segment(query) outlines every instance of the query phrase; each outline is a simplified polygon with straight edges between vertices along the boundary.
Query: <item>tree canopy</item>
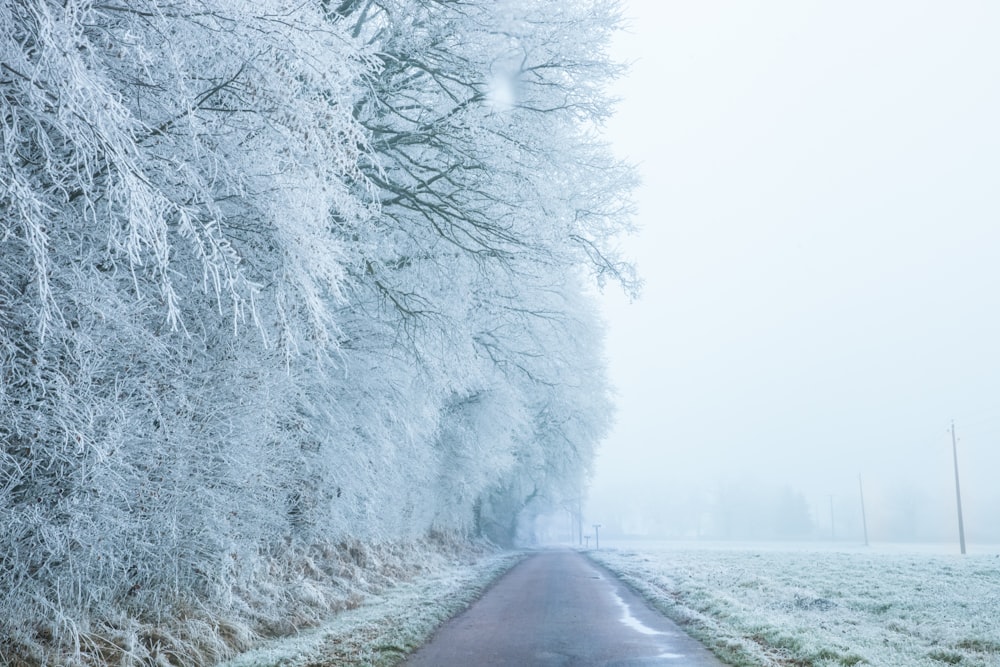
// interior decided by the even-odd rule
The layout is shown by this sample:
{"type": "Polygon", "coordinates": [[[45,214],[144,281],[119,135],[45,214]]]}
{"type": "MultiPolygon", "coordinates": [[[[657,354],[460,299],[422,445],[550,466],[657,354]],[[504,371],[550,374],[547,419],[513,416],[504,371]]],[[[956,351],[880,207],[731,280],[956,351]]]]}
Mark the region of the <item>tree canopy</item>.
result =
{"type": "Polygon", "coordinates": [[[260,583],[274,550],[352,539],[405,540],[437,530],[515,541],[520,519],[581,493],[594,451],[612,418],[594,290],[610,281],[635,294],[639,281],[615,244],[630,227],[632,171],[612,155],[599,132],[612,107],[604,88],[621,70],[607,55],[607,41],[620,20],[611,0],[354,0],[289,3],[281,0],[148,0],[110,2],[37,0],[0,5],[0,587],[0,648],[28,642],[25,628],[45,626],[56,642],[74,642],[76,619],[98,617],[110,608],[161,609],[189,601],[218,606],[260,583]]]}

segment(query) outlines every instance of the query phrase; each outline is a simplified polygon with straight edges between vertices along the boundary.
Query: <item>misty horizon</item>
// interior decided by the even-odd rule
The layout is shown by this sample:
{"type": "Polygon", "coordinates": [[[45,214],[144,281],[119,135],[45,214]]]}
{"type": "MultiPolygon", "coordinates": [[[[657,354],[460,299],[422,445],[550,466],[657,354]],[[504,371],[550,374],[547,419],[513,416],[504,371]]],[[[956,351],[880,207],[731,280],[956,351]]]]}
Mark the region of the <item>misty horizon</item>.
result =
{"type": "Polygon", "coordinates": [[[992,31],[1000,9],[988,4],[845,3],[809,5],[797,3],[685,5],[632,1],[625,7],[630,33],[617,39],[617,53],[633,67],[617,88],[619,111],[607,129],[617,151],[637,163],[644,182],[637,193],[640,232],[626,244],[646,282],[642,298],[633,304],[610,291],[604,295],[611,377],[618,390],[618,423],[598,454],[586,515],[608,526],[631,522],[632,532],[692,536],[701,528],[714,535],[779,532],[780,510],[754,529],[744,519],[725,529],[722,508],[779,505],[784,492],[805,502],[814,539],[862,539],[858,475],[863,477],[871,540],[958,540],[950,422],[955,420],[967,540],[999,542],[1000,491],[994,481],[1000,428],[998,411],[1000,280],[1000,205],[991,192],[1000,170],[998,50],[992,31]]]}

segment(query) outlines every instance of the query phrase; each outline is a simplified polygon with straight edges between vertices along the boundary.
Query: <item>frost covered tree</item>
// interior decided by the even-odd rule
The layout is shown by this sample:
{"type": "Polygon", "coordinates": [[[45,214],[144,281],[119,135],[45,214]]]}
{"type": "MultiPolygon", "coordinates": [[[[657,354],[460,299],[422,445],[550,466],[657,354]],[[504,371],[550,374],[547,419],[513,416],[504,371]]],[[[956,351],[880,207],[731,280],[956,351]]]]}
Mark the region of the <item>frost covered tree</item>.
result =
{"type": "Polygon", "coordinates": [[[0,10],[0,130],[3,142],[0,163],[0,439],[0,551],[5,638],[28,643],[36,620],[48,635],[77,640],[90,613],[125,604],[170,613],[170,603],[216,597],[252,576],[261,542],[280,538],[288,519],[273,512],[294,485],[296,392],[304,357],[330,356],[341,271],[339,248],[328,232],[329,216],[364,219],[372,204],[354,193],[366,137],[351,113],[370,60],[320,10],[270,3],[201,2],[105,4],[70,2],[5,3],[0,10]]]}
{"type": "Polygon", "coordinates": [[[406,541],[435,530],[514,541],[520,518],[579,491],[610,414],[597,318],[589,294],[609,279],[634,292],[636,279],[614,242],[628,228],[632,175],[601,143],[598,127],[611,110],[602,88],[620,70],[604,53],[616,20],[615,3],[601,0],[355,0],[288,3],[281,0],[138,0],[129,3],[39,0],[0,5],[0,590],[0,653],[23,656],[48,645],[60,662],[85,661],[102,629],[131,627],[126,619],[183,617],[192,608],[260,620],[289,601],[280,584],[345,540],[406,541]]]}
{"type": "MultiPolygon", "coordinates": [[[[365,42],[377,44],[383,70],[357,114],[381,160],[366,170],[379,196],[381,215],[373,220],[372,237],[382,239],[367,250],[362,270],[355,273],[359,302],[368,301],[389,334],[413,354],[413,367],[439,374],[447,384],[462,376],[469,386],[451,388],[445,406],[492,393],[498,383],[517,390],[508,412],[521,420],[526,440],[545,438],[535,426],[539,388],[579,387],[580,360],[552,367],[573,335],[591,335],[586,327],[565,326],[578,317],[580,278],[587,273],[636,288],[631,266],[617,256],[612,241],[628,225],[630,171],[615,161],[593,132],[611,110],[600,90],[619,70],[605,57],[603,46],[616,21],[614,3],[502,2],[474,3],[401,1],[382,3],[342,3],[337,12],[365,42]],[[483,380],[469,373],[469,369],[482,369],[483,380]]],[[[491,437],[495,469],[508,468],[515,478],[533,465],[515,466],[523,446],[510,428],[491,437]]],[[[476,502],[478,508],[511,491],[522,483],[507,479],[476,502]]],[[[523,508],[534,490],[517,491],[510,507],[523,508]]],[[[587,464],[563,469],[577,486],[587,464]]],[[[509,541],[514,535],[507,529],[491,536],[509,541]]],[[[597,384],[577,393],[587,401],[586,391],[603,391],[597,384]]]]}

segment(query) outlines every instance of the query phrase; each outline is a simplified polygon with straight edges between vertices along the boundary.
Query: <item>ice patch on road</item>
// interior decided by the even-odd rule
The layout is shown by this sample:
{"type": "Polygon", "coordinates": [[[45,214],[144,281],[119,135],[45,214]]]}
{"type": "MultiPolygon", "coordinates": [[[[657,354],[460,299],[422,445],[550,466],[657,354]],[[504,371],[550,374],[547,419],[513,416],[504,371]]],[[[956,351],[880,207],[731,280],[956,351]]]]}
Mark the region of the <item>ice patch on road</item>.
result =
{"type": "Polygon", "coordinates": [[[664,635],[666,633],[652,629],[643,623],[633,615],[630,608],[626,602],[620,597],[616,591],[612,591],[616,602],[622,610],[622,617],[618,620],[628,627],[644,635],[664,635]]]}

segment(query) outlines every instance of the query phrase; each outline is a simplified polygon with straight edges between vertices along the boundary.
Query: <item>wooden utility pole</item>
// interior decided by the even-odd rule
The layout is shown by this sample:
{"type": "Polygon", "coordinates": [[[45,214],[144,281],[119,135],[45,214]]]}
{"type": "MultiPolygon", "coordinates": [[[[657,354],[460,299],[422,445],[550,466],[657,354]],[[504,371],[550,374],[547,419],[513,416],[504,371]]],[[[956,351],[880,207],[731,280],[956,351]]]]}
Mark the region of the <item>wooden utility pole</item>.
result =
{"type": "Polygon", "coordinates": [[[966,554],[966,546],[961,498],[957,452],[957,441],[955,431],[954,421],[952,419],[951,426],[951,433],[953,448],[953,454],[957,507],[960,544],[961,554],[966,554]]]}
{"type": "Polygon", "coordinates": [[[864,497],[862,479],[860,472],[859,474],[859,486],[861,506],[863,524],[864,538],[864,542],[865,546],[869,546],[869,541],[867,527],[866,515],[864,497]]]}
{"type": "Polygon", "coordinates": [[[836,540],[835,526],[834,511],[834,495],[829,495],[830,505],[831,529],[831,540],[834,541],[836,540]]]}
{"type": "Polygon", "coordinates": [[[577,503],[577,526],[578,532],[577,536],[579,545],[583,545],[583,530],[582,523],[583,519],[582,510],[582,498],[578,498],[577,503]]]}

